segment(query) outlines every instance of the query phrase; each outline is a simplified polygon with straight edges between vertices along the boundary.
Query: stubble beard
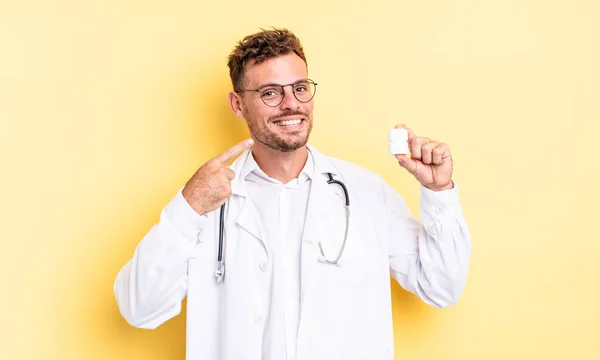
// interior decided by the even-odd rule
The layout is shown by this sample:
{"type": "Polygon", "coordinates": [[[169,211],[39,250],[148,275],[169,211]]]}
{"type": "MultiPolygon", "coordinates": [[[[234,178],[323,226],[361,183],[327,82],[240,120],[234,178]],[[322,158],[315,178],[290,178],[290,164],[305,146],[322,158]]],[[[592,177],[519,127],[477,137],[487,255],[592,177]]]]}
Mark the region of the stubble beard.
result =
{"type": "Polygon", "coordinates": [[[269,126],[277,126],[269,119],[268,125],[259,123],[259,121],[247,120],[249,130],[256,140],[273,150],[281,152],[292,152],[306,145],[313,127],[312,117],[305,113],[295,112],[297,113],[281,114],[274,118],[293,115],[299,115],[303,117],[303,122],[308,122],[308,126],[305,136],[300,136],[296,133],[289,136],[283,136],[269,129],[269,126]]]}

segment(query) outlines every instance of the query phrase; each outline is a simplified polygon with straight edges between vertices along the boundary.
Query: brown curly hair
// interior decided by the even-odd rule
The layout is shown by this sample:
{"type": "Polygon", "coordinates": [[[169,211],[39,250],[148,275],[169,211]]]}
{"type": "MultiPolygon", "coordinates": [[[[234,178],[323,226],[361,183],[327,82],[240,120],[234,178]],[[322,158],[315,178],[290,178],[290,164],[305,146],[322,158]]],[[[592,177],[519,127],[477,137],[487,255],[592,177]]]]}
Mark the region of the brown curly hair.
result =
{"type": "Polygon", "coordinates": [[[238,43],[228,58],[228,65],[231,79],[234,90],[236,91],[242,88],[244,79],[244,72],[246,64],[252,61],[255,64],[259,64],[269,59],[288,54],[294,52],[307,63],[305,55],[300,41],[293,33],[286,29],[281,29],[273,28],[273,30],[267,30],[261,29],[260,32],[247,36],[238,43]]]}

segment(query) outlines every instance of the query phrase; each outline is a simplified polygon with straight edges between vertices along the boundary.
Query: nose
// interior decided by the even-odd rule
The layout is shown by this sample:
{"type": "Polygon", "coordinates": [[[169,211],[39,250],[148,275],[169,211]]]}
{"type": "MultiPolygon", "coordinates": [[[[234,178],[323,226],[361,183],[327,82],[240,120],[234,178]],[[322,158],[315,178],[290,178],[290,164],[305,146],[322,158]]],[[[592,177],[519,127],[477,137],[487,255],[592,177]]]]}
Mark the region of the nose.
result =
{"type": "Polygon", "coordinates": [[[285,109],[293,110],[297,110],[299,107],[299,102],[296,98],[293,92],[293,88],[290,84],[290,86],[286,86],[282,89],[284,89],[284,97],[282,102],[279,106],[281,110],[287,110],[285,109]]]}

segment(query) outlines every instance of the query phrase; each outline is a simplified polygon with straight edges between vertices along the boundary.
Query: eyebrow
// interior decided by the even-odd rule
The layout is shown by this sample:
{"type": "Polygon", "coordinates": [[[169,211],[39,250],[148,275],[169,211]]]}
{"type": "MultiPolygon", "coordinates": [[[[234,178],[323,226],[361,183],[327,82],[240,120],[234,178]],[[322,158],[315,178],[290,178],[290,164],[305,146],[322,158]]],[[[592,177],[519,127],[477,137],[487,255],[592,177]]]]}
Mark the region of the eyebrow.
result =
{"type": "MultiPolygon", "coordinates": [[[[257,87],[257,89],[261,89],[265,87],[272,86],[281,86],[281,84],[275,83],[265,83],[267,84],[263,84],[257,87]]],[[[309,80],[308,78],[302,78],[290,84],[295,84],[297,84],[296,83],[309,80]]],[[[289,84],[285,84],[288,85],[290,85],[289,84]]]]}

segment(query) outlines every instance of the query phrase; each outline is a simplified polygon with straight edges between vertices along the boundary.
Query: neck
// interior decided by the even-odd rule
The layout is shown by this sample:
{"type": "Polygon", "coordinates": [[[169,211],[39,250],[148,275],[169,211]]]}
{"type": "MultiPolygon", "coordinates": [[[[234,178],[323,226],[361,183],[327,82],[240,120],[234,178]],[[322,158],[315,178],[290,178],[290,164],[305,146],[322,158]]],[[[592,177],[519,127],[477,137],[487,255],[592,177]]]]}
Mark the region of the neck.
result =
{"type": "Polygon", "coordinates": [[[252,150],[252,154],[259,167],[270,177],[275,179],[285,184],[286,183],[298,177],[305,165],[308,158],[308,150],[306,146],[304,146],[292,152],[282,152],[271,149],[259,143],[256,142],[252,150]]]}

